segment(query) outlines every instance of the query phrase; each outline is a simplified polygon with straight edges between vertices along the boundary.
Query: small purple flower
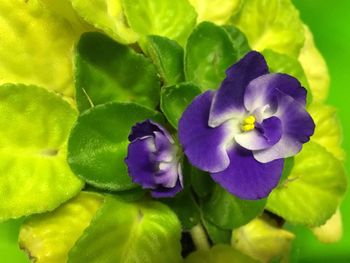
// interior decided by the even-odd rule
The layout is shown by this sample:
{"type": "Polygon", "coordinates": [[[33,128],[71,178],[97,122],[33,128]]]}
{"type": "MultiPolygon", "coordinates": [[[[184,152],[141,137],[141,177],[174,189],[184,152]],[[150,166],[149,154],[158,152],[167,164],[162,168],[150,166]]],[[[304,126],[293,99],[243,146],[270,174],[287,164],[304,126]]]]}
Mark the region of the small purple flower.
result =
{"type": "Polygon", "coordinates": [[[278,183],[283,169],[284,159],[295,155],[302,149],[302,144],[307,142],[314,131],[315,126],[313,120],[305,109],[306,101],[306,91],[295,78],[285,74],[270,74],[264,57],[258,52],[252,51],[237,63],[228,69],[226,73],[227,76],[217,91],[208,91],[196,97],[183,114],[179,123],[179,139],[190,162],[195,166],[210,173],[213,179],[229,192],[243,199],[258,199],[266,197],[278,183]]]}
{"type": "Polygon", "coordinates": [[[129,139],[130,143],[128,147],[128,155],[125,160],[128,167],[128,171],[134,182],[140,184],[142,188],[151,190],[151,195],[156,198],[171,197],[175,196],[180,191],[183,189],[182,174],[181,167],[178,155],[177,157],[178,148],[170,134],[160,125],[149,120],[133,125],[129,139]]]}

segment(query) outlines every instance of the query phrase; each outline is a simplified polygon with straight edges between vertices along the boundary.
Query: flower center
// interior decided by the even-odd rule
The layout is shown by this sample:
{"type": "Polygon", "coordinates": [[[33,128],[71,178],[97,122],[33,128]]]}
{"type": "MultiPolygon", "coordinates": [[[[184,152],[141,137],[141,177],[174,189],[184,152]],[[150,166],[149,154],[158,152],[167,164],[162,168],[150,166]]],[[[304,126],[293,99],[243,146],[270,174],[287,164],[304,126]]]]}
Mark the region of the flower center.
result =
{"type": "Polygon", "coordinates": [[[255,124],[256,120],[255,116],[251,115],[245,118],[244,119],[242,123],[241,129],[245,132],[253,130],[255,128],[255,124]]]}

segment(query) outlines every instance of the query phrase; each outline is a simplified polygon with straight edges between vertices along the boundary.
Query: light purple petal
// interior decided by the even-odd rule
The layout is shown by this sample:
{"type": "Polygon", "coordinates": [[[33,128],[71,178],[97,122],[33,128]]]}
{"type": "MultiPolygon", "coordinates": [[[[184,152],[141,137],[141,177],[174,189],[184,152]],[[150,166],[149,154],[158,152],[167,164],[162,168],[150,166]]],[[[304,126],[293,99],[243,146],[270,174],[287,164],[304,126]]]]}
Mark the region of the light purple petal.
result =
{"type": "Polygon", "coordinates": [[[179,180],[178,180],[174,188],[158,187],[158,188],[151,191],[151,196],[155,198],[163,198],[174,197],[178,192],[182,191],[183,188],[182,187],[179,180]]]}
{"type": "Polygon", "coordinates": [[[154,161],[163,162],[171,162],[175,157],[176,159],[176,146],[171,143],[168,138],[160,132],[155,131],[154,133],[155,139],[155,143],[156,151],[154,155],[154,161]]]}
{"type": "Polygon", "coordinates": [[[289,96],[285,95],[283,96],[279,96],[278,105],[278,110],[275,115],[282,121],[282,125],[283,133],[280,141],[270,148],[263,150],[253,151],[254,157],[259,161],[265,163],[282,158],[287,158],[296,155],[302,148],[302,144],[308,142],[310,138],[314,133],[315,125],[309,113],[305,110],[304,106],[289,96]]]}
{"type": "Polygon", "coordinates": [[[307,92],[301,85],[299,81],[293,77],[286,74],[277,73],[275,74],[269,74],[261,76],[251,81],[248,86],[245,93],[244,98],[244,103],[247,110],[251,112],[263,106],[275,103],[276,97],[281,94],[287,95],[293,98],[305,107],[306,101],[306,96],[307,92]]]}
{"type": "Polygon", "coordinates": [[[258,123],[261,123],[266,119],[270,118],[276,113],[277,109],[277,100],[275,100],[273,104],[263,106],[256,109],[252,112],[249,113],[252,115],[253,115],[258,123]]]}
{"type": "Polygon", "coordinates": [[[132,178],[133,182],[140,184],[144,188],[154,188],[157,186],[154,182],[154,177],[156,166],[155,168],[154,163],[152,160],[152,154],[155,150],[154,140],[152,136],[148,136],[135,140],[129,144],[128,149],[128,155],[125,160],[127,165],[129,174],[132,178]]]}
{"type": "Polygon", "coordinates": [[[260,150],[268,148],[275,144],[281,139],[282,135],[282,124],[279,118],[275,117],[270,118],[266,119],[260,124],[256,124],[257,128],[251,131],[241,133],[235,136],[235,141],[244,148],[250,150],[260,150]]]}
{"type": "Polygon", "coordinates": [[[177,162],[161,163],[160,163],[159,167],[159,171],[155,174],[154,179],[155,183],[159,185],[161,185],[168,188],[172,188],[175,187],[179,177],[178,170],[178,162],[176,161],[177,162]]]}
{"type": "Polygon", "coordinates": [[[214,97],[210,112],[209,121],[209,125],[212,127],[216,127],[229,119],[245,112],[244,105],[244,96],[246,88],[250,81],[260,76],[268,73],[268,68],[264,57],[259,53],[255,51],[250,52],[237,63],[226,71],[226,78],[217,92],[214,97]]]}
{"type": "Polygon", "coordinates": [[[242,199],[254,200],[264,198],[276,187],[280,179],[282,173],[284,161],[283,159],[276,160],[269,163],[261,163],[255,160],[251,152],[238,146],[232,148],[229,152],[230,164],[228,168],[221,172],[211,174],[212,178],[225,189],[232,194],[242,199]]]}
{"type": "Polygon", "coordinates": [[[182,188],[184,187],[184,184],[183,175],[181,162],[178,163],[178,169],[177,167],[178,171],[179,181],[182,188]]]}
{"type": "Polygon", "coordinates": [[[214,93],[213,91],[208,91],[196,97],[193,101],[187,108],[183,114],[179,122],[179,128],[178,132],[179,136],[179,140],[191,164],[205,171],[218,172],[226,169],[229,164],[229,159],[227,155],[226,147],[231,135],[233,141],[233,137],[230,133],[230,129],[226,125],[222,125],[216,128],[212,128],[208,126],[209,111],[214,93]]]}

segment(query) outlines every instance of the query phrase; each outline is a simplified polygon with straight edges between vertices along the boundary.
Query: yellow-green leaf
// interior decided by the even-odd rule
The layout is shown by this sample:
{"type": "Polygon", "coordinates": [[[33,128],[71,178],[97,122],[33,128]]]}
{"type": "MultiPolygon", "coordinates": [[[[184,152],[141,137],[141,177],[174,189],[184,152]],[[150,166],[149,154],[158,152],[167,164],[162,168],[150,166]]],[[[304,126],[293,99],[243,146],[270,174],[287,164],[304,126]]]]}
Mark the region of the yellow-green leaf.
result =
{"type": "Polygon", "coordinates": [[[347,187],[347,180],[342,162],[337,159],[323,147],[315,142],[309,142],[303,146],[303,150],[294,158],[294,164],[288,178],[272,191],[268,198],[267,209],[293,224],[300,224],[312,227],[323,225],[335,212],[343,197],[347,187]]]}
{"type": "Polygon", "coordinates": [[[242,0],[188,0],[195,9],[198,15],[197,23],[204,21],[208,21],[213,22],[219,25],[222,25],[228,22],[229,18],[237,12],[241,6],[242,0]]]}
{"type": "Polygon", "coordinates": [[[83,0],[70,0],[73,7],[76,11],[83,19],[97,28],[103,31],[108,35],[117,41],[124,44],[128,44],[136,42],[139,36],[135,31],[130,28],[125,18],[124,13],[122,7],[121,0],[95,0],[91,1],[83,0]]]}
{"type": "Polygon", "coordinates": [[[337,209],[336,213],[323,225],[319,227],[315,228],[312,229],[313,234],[315,235],[318,240],[324,243],[335,243],[341,240],[343,233],[342,218],[341,213],[339,209],[337,209]]]}
{"type": "Polygon", "coordinates": [[[222,262],[231,263],[258,263],[255,260],[243,254],[239,251],[227,245],[220,244],[213,247],[209,250],[198,250],[189,255],[185,260],[185,263],[224,263],[222,262]]]}
{"type": "Polygon", "coordinates": [[[245,0],[242,5],[242,7],[236,16],[233,17],[232,22],[247,36],[250,46],[255,50],[261,51],[265,49],[271,49],[277,52],[297,57],[304,43],[304,29],[301,21],[299,17],[299,13],[290,0],[245,0]]]}
{"type": "Polygon", "coordinates": [[[95,214],[102,204],[103,200],[102,196],[96,193],[82,192],[78,196],[51,212],[34,216],[26,220],[26,221],[21,228],[19,238],[20,247],[26,251],[32,260],[37,263],[62,263],[67,261],[68,257],[68,253],[75,243],[83,233],[83,232],[89,225],[95,214]]]}
{"type": "Polygon", "coordinates": [[[72,5],[72,1],[70,0],[39,0],[40,3],[46,8],[50,10],[50,11],[58,16],[62,17],[69,21],[75,31],[80,34],[81,33],[88,31],[94,30],[94,28],[89,24],[82,19],[73,8],[72,5]]]}
{"type": "Polygon", "coordinates": [[[133,30],[143,36],[150,35],[156,35],[163,36],[176,41],[181,45],[184,45],[196,22],[197,15],[194,9],[187,0],[175,0],[177,1],[169,0],[121,0],[123,9],[128,23],[133,30]]]}
{"type": "Polygon", "coordinates": [[[344,150],[341,146],[343,135],[342,137],[342,132],[341,125],[336,113],[336,109],[333,107],[325,104],[319,103],[313,103],[307,108],[312,117],[316,125],[315,132],[311,140],[319,144],[324,147],[327,151],[331,153],[340,160],[345,160],[345,154],[344,150]]]}
{"type": "Polygon", "coordinates": [[[262,216],[253,220],[246,225],[234,230],[232,234],[232,246],[247,255],[261,262],[269,262],[273,259],[280,259],[288,257],[291,244],[291,242],[294,238],[294,234],[278,227],[274,221],[266,216],[262,216]]]}
{"type": "Polygon", "coordinates": [[[90,225],[84,232],[80,239],[76,243],[69,253],[68,258],[68,263],[116,263],[182,263],[180,242],[181,230],[180,222],[174,213],[166,206],[160,203],[151,201],[143,201],[134,203],[126,202],[114,196],[106,196],[104,204],[94,218],[90,225]]]}
{"type": "Polygon", "coordinates": [[[72,68],[72,54],[74,43],[78,36],[66,20],[55,15],[45,9],[35,0],[28,1],[18,0],[12,0],[10,1],[0,1],[0,84],[12,82],[13,83],[20,83],[38,85],[55,91],[66,96],[74,96],[72,68]]]}
{"type": "Polygon", "coordinates": [[[301,50],[298,58],[303,68],[309,83],[312,94],[315,101],[323,101],[327,98],[329,89],[330,78],[328,70],[327,65],[323,57],[315,45],[312,34],[309,28],[304,24],[305,37],[305,41],[304,45],[301,50]]]}
{"type": "Polygon", "coordinates": [[[67,156],[67,141],[70,130],[77,116],[76,111],[59,96],[42,88],[32,86],[5,84],[0,87],[0,167],[0,199],[4,201],[0,202],[0,221],[11,218],[15,218],[35,213],[40,213],[52,210],[75,195],[81,190],[83,183],[71,171],[66,160],[67,156]]]}

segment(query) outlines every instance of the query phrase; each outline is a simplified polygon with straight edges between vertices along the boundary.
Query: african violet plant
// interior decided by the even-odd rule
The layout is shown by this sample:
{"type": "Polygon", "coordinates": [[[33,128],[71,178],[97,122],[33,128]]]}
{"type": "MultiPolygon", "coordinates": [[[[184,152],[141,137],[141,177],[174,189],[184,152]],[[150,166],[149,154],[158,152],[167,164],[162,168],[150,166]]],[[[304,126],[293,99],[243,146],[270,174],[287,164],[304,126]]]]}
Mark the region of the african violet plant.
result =
{"type": "Polygon", "coordinates": [[[34,262],[241,262],[288,261],[294,235],[288,226],[296,224],[312,229],[320,240],[329,241],[328,220],[340,220],[338,207],[347,187],[343,165],[344,155],[341,145],[341,130],[333,108],[325,104],[329,83],[327,68],[313,41],[310,31],[302,22],[290,0],[139,0],[61,0],[12,0],[0,2],[0,58],[1,165],[0,190],[2,200],[0,210],[0,220],[26,217],[19,235],[19,244],[34,262]]]}

